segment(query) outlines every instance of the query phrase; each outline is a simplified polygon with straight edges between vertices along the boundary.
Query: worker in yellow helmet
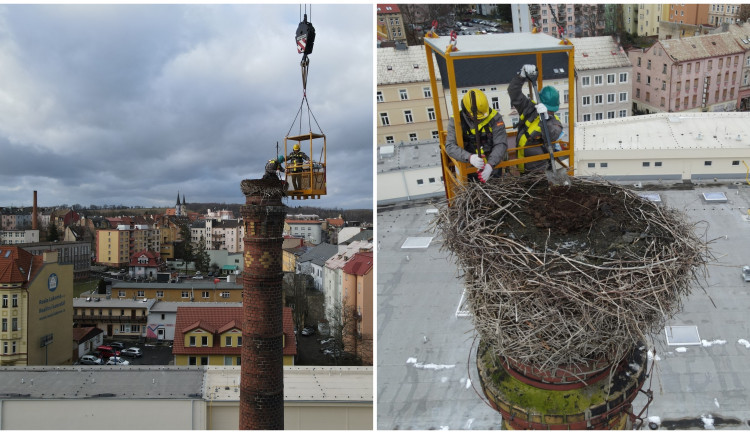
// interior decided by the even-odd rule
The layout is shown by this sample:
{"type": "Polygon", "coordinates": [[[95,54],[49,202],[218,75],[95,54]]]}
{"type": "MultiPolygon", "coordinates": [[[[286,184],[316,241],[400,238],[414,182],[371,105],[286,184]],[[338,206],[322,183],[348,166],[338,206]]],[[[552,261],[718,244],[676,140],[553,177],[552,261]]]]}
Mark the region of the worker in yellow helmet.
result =
{"type": "Polygon", "coordinates": [[[304,161],[309,161],[309,157],[305,153],[300,151],[300,145],[297,143],[293,145],[293,152],[287,156],[286,161],[288,162],[287,167],[288,172],[292,174],[292,182],[294,190],[302,190],[302,174],[304,170],[303,167],[304,161]]]}
{"type": "Polygon", "coordinates": [[[261,179],[268,180],[279,180],[278,172],[284,172],[284,169],[282,165],[284,161],[284,156],[280,154],[274,159],[268,161],[265,167],[265,171],[264,175],[261,179]]]}
{"type": "MultiPolygon", "coordinates": [[[[486,95],[478,89],[472,89],[465,94],[461,102],[460,120],[463,139],[463,148],[459,147],[457,143],[454,119],[452,118],[448,121],[447,136],[445,146],[446,153],[455,160],[472,164],[477,170],[477,177],[481,182],[485,182],[493,176],[500,176],[501,169],[493,170],[494,166],[498,164],[505,158],[507,151],[507,137],[502,116],[495,110],[490,107],[486,95]]],[[[472,174],[469,179],[473,179],[472,174]]]]}
{"type": "MultiPolygon", "coordinates": [[[[544,86],[539,93],[540,101],[534,102],[524,95],[522,90],[524,82],[528,79],[535,81],[537,76],[537,69],[535,65],[528,64],[523,66],[519,72],[511,81],[508,87],[508,92],[512,105],[520,115],[516,139],[517,154],[518,158],[534,156],[548,153],[542,147],[544,140],[540,123],[540,115],[544,116],[550,141],[554,142],[561,139],[564,134],[564,129],[559,117],[555,114],[559,109],[559,92],[552,86],[544,86]]],[[[549,160],[542,160],[518,165],[519,172],[523,174],[535,170],[541,170],[546,168],[549,160]]]]}

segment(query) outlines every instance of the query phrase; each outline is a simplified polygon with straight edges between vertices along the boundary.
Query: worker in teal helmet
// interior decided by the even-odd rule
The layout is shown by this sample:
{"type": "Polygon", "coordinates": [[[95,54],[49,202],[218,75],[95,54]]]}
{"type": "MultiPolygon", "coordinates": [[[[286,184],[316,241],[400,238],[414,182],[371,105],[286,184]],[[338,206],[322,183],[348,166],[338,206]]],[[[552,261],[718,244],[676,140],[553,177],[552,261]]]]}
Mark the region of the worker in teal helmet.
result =
{"type": "Polygon", "coordinates": [[[281,166],[284,161],[284,155],[278,155],[276,159],[269,160],[265,167],[265,173],[262,179],[272,179],[279,180],[279,175],[278,177],[277,172],[284,172],[284,168],[281,166]]]}
{"type": "MultiPolygon", "coordinates": [[[[528,78],[536,79],[537,69],[535,65],[527,64],[522,67],[520,71],[511,81],[508,87],[508,91],[512,106],[520,113],[516,138],[517,157],[521,158],[539,155],[546,153],[542,146],[544,142],[540,122],[540,114],[544,116],[550,141],[554,142],[563,137],[563,127],[559,118],[555,113],[559,108],[559,92],[554,87],[548,86],[543,87],[539,93],[540,101],[534,102],[523,94],[523,85],[528,78]]],[[[518,164],[518,169],[521,174],[536,170],[545,169],[548,164],[547,160],[518,164]]]]}

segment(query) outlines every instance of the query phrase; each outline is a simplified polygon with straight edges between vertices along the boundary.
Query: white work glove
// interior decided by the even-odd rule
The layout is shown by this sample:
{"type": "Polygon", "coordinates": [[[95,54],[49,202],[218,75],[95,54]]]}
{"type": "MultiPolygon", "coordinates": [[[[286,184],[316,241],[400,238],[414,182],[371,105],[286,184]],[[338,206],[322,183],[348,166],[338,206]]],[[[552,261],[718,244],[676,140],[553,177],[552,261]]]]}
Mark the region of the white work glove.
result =
{"type": "Polygon", "coordinates": [[[540,103],[536,105],[535,108],[538,114],[544,114],[544,118],[549,120],[549,116],[547,108],[543,103],[540,103]]]}
{"type": "Polygon", "coordinates": [[[485,164],[483,169],[480,171],[478,171],[478,176],[479,180],[483,183],[487,182],[491,174],[492,170],[493,170],[492,165],[488,164],[485,164]]]}
{"type": "Polygon", "coordinates": [[[529,64],[527,64],[522,66],[521,70],[519,75],[523,78],[526,78],[534,76],[537,74],[537,69],[535,65],[529,64]]]}
{"type": "Polygon", "coordinates": [[[469,160],[470,164],[480,170],[484,168],[485,164],[484,160],[476,154],[472,154],[469,158],[469,160]]]}

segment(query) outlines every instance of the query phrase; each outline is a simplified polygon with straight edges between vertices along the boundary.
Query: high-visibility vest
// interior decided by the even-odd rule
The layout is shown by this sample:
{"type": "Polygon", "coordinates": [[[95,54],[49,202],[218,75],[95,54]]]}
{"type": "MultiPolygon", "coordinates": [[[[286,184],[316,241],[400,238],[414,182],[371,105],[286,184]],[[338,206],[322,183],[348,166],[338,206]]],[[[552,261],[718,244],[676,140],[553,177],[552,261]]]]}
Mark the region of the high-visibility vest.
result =
{"type": "Polygon", "coordinates": [[[485,155],[489,155],[494,147],[494,143],[492,129],[493,126],[491,122],[497,113],[493,108],[486,118],[479,123],[476,128],[470,128],[468,124],[461,115],[461,124],[463,135],[464,149],[473,154],[479,154],[480,150],[485,155]],[[479,139],[479,143],[476,142],[477,135],[479,139]]]}
{"type": "MultiPolygon", "coordinates": [[[[524,158],[525,153],[524,148],[533,133],[538,133],[542,140],[543,140],[541,127],[539,123],[540,116],[535,111],[531,118],[532,119],[525,119],[525,115],[521,114],[520,119],[520,126],[517,135],[517,142],[516,144],[519,149],[517,151],[517,158],[524,158]]],[[[525,164],[520,162],[517,166],[520,172],[525,172],[525,164]]],[[[554,113],[554,118],[560,121],[559,117],[554,113]]]]}

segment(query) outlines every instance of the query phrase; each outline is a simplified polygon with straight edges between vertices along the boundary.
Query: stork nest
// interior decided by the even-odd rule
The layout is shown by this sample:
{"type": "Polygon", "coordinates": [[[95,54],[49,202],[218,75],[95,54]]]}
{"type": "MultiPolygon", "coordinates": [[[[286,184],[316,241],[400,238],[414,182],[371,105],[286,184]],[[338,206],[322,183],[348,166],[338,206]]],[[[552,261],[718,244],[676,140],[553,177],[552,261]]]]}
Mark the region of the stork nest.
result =
{"type": "Polygon", "coordinates": [[[470,183],[460,189],[451,207],[442,207],[435,223],[466,277],[466,296],[477,333],[501,356],[544,369],[562,365],[586,366],[598,361],[618,361],[647,335],[658,332],[682,307],[682,298],[688,295],[696,282],[702,288],[708,256],[707,244],[696,235],[695,227],[679,212],[654,203],[620,186],[600,181],[572,179],[569,187],[550,187],[544,175],[493,179],[488,184],[470,183]]]}

